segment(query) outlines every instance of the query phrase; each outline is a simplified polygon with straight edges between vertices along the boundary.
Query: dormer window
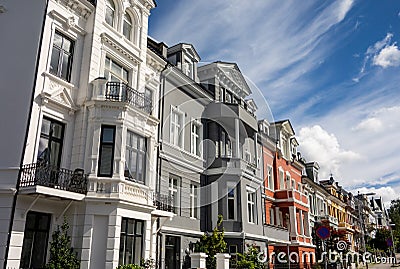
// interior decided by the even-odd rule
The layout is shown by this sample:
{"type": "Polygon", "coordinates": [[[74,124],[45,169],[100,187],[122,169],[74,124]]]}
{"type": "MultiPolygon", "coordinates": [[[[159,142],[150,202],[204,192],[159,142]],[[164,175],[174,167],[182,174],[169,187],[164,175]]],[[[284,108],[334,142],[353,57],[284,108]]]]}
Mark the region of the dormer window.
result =
{"type": "Polygon", "coordinates": [[[185,74],[189,77],[193,79],[193,63],[187,60],[185,60],[184,66],[184,70],[183,70],[185,74]]]}
{"type": "Polygon", "coordinates": [[[106,10],[105,19],[106,23],[113,27],[114,27],[115,13],[115,5],[113,1],[111,0],[106,0],[106,10]]]}
{"type": "Polygon", "coordinates": [[[126,39],[131,40],[132,36],[132,20],[130,15],[129,14],[125,14],[124,16],[123,27],[123,34],[126,39]]]}

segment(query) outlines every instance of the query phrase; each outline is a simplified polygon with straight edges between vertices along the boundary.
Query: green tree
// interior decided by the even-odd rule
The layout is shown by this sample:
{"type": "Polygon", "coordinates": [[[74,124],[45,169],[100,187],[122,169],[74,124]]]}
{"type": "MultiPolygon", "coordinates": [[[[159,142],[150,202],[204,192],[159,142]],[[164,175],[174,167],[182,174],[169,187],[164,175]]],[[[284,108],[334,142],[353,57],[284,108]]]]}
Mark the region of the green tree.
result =
{"type": "Polygon", "coordinates": [[[46,267],[48,269],[79,269],[80,267],[79,261],[76,254],[70,246],[71,242],[71,237],[68,235],[69,225],[64,217],[64,221],[62,225],[57,227],[57,229],[52,235],[52,241],[50,244],[50,259],[46,267]]]}
{"type": "Polygon", "coordinates": [[[400,199],[396,199],[391,201],[391,205],[389,211],[389,216],[392,224],[391,229],[393,229],[394,243],[396,248],[398,249],[400,245],[400,199]]]}
{"type": "Polygon", "coordinates": [[[390,239],[391,239],[391,235],[390,230],[384,229],[380,229],[376,230],[375,238],[372,239],[371,242],[372,243],[374,248],[381,250],[386,251],[390,248],[389,247],[387,244],[387,240],[390,239]]]}
{"type": "Polygon", "coordinates": [[[227,250],[227,245],[224,239],[224,230],[222,226],[223,219],[222,215],[218,215],[218,221],[216,226],[211,234],[206,233],[201,237],[200,241],[197,241],[195,245],[195,252],[202,252],[208,255],[206,263],[208,269],[212,269],[216,268],[216,257],[215,257],[217,253],[223,253],[227,250]]]}
{"type": "Polygon", "coordinates": [[[237,253],[238,257],[237,266],[238,269],[262,269],[266,268],[265,264],[263,262],[259,261],[258,256],[260,252],[255,246],[251,245],[250,245],[245,253],[241,254],[242,253],[237,253]]]}

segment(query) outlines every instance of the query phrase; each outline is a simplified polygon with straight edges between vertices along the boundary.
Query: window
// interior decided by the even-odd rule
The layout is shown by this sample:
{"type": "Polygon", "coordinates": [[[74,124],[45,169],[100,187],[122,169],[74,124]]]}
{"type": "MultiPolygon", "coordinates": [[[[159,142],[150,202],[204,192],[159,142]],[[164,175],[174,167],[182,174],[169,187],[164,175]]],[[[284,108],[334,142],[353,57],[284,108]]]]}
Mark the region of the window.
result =
{"type": "Polygon", "coordinates": [[[232,103],[232,95],[229,91],[225,91],[225,102],[228,103],[232,103]]]}
{"type": "Polygon", "coordinates": [[[271,225],[275,225],[274,209],[275,208],[270,208],[269,211],[270,215],[270,219],[269,222],[271,225]]]}
{"type": "Polygon", "coordinates": [[[238,252],[237,245],[230,245],[229,248],[229,254],[231,255],[230,262],[230,267],[228,268],[236,268],[237,264],[237,254],[238,252]]]}
{"type": "Polygon", "coordinates": [[[124,16],[123,25],[123,34],[126,39],[131,40],[132,28],[132,20],[130,15],[129,14],[125,14],[124,16]]]}
{"type": "Polygon", "coordinates": [[[228,210],[228,220],[234,220],[235,218],[235,195],[235,187],[233,186],[228,186],[228,194],[227,198],[228,210]]]}
{"type": "Polygon", "coordinates": [[[191,153],[197,155],[197,156],[201,156],[200,144],[201,138],[201,124],[199,121],[195,120],[192,122],[191,129],[191,153]]]}
{"type": "Polygon", "coordinates": [[[199,207],[198,202],[198,185],[194,184],[190,184],[190,217],[198,219],[199,218],[198,211],[199,207]]]}
{"type": "Polygon", "coordinates": [[[98,176],[104,176],[111,177],[113,173],[113,166],[115,138],[115,126],[104,126],[104,124],[101,128],[100,148],[99,153],[99,163],[98,176]]]}
{"type": "Polygon", "coordinates": [[[51,56],[50,67],[50,73],[55,75],[69,82],[70,82],[71,70],[73,57],[74,43],[71,39],[68,38],[64,35],[57,31],[56,31],[54,35],[52,52],[51,56]]]}
{"type": "Polygon", "coordinates": [[[51,215],[42,213],[34,212],[28,212],[26,219],[23,244],[22,248],[21,261],[20,268],[44,268],[46,261],[47,247],[48,243],[50,223],[51,215]]]}
{"type": "Polygon", "coordinates": [[[220,131],[221,139],[221,150],[220,148],[221,156],[224,157],[231,157],[232,155],[232,145],[227,133],[223,130],[220,131]]]}
{"type": "Polygon", "coordinates": [[[39,147],[37,159],[38,163],[43,164],[48,164],[55,167],[60,167],[62,148],[64,132],[64,125],[61,123],[51,119],[47,118],[43,118],[42,122],[40,138],[39,143],[39,147]]]}
{"type": "Polygon", "coordinates": [[[176,214],[178,214],[180,207],[180,191],[179,187],[180,183],[180,178],[174,176],[170,176],[169,181],[169,195],[172,199],[173,212],[176,214]]]}
{"type": "Polygon", "coordinates": [[[193,79],[193,63],[187,60],[185,60],[184,65],[184,71],[185,75],[187,75],[189,77],[193,79]]]}
{"type": "Polygon", "coordinates": [[[121,231],[120,238],[119,261],[119,265],[130,264],[140,264],[141,259],[143,255],[143,239],[144,221],[140,220],[130,219],[126,218],[122,218],[121,231]]]}
{"type": "Polygon", "coordinates": [[[290,174],[287,173],[286,176],[286,189],[290,189],[291,185],[291,179],[290,174]]]}
{"type": "Polygon", "coordinates": [[[110,25],[110,26],[114,26],[115,14],[115,5],[113,1],[111,0],[106,0],[106,10],[105,19],[106,23],[110,25]]]}
{"type": "Polygon", "coordinates": [[[251,223],[255,223],[255,213],[256,215],[255,206],[255,190],[251,189],[247,189],[247,196],[248,214],[248,222],[251,223]]]}
{"type": "Polygon", "coordinates": [[[284,182],[284,174],[283,170],[280,169],[279,172],[280,184],[280,188],[281,190],[285,189],[284,182]]]}
{"type": "Polygon", "coordinates": [[[170,124],[170,140],[171,144],[172,144],[179,147],[183,147],[183,113],[174,108],[173,108],[171,113],[170,124]]]}
{"type": "Polygon", "coordinates": [[[269,189],[274,190],[274,185],[273,170],[272,166],[268,165],[267,168],[267,173],[268,187],[269,189]]]}
{"type": "Polygon", "coordinates": [[[245,161],[249,163],[251,163],[251,156],[250,152],[246,150],[245,153],[245,161]]]}
{"type": "Polygon", "coordinates": [[[106,57],[105,66],[104,76],[109,80],[107,81],[117,82],[128,83],[128,74],[129,74],[128,70],[118,63],[115,62],[115,61],[108,57],[106,57]]]}
{"type": "Polygon", "coordinates": [[[129,76],[128,70],[110,58],[106,57],[104,75],[110,82],[117,82],[115,83],[111,83],[107,88],[107,96],[112,98],[114,100],[125,100],[128,96],[127,90],[124,84],[128,84],[128,74],[129,76]]]}
{"type": "Polygon", "coordinates": [[[129,179],[129,180],[133,180],[142,183],[146,182],[145,181],[146,157],[146,139],[143,137],[132,132],[128,131],[126,140],[125,173],[125,177],[129,179]]]}

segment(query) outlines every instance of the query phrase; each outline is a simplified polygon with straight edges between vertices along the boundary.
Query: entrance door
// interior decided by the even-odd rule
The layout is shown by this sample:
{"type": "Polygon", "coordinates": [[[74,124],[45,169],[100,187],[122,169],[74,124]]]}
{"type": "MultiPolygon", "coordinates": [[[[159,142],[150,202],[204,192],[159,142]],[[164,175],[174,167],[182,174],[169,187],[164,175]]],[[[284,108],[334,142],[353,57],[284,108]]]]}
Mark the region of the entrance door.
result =
{"type": "Polygon", "coordinates": [[[180,267],[180,237],[172,236],[166,236],[165,239],[165,269],[179,269],[180,267]]]}
{"type": "Polygon", "coordinates": [[[28,212],[26,219],[23,244],[21,258],[21,263],[20,268],[33,269],[44,268],[46,261],[46,257],[49,234],[50,223],[51,215],[43,213],[35,212],[28,212]]]}

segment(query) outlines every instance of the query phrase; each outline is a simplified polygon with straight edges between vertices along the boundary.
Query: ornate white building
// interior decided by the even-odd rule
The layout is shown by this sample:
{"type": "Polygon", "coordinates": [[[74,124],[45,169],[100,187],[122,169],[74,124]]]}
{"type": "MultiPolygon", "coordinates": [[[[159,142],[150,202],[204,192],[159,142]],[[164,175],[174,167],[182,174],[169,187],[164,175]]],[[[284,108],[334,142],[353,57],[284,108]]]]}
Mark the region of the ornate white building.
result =
{"type": "Polygon", "coordinates": [[[155,5],[154,0],[49,0],[39,5],[37,1],[5,0],[0,3],[0,34],[5,43],[0,54],[2,60],[9,61],[11,55],[19,61],[0,66],[2,99],[0,103],[3,126],[9,126],[2,137],[1,148],[5,156],[0,157],[0,220],[0,268],[42,268],[49,258],[49,243],[53,231],[66,219],[70,225],[72,244],[81,262],[81,268],[115,268],[122,263],[139,263],[141,258],[154,258],[158,219],[173,216],[165,205],[168,201],[155,194],[156,174],[158,119],[158,94],[160,73],[164,67],[161,58],[147,49],[148,16],[155,5]]]}

